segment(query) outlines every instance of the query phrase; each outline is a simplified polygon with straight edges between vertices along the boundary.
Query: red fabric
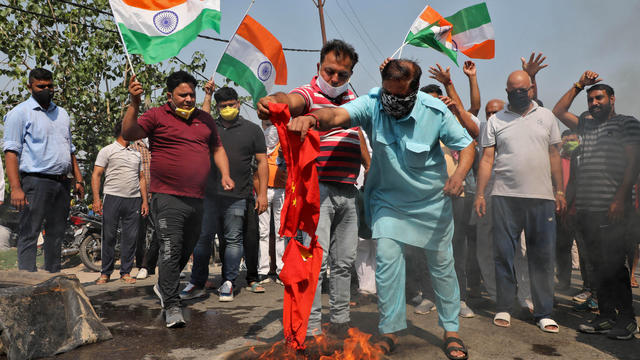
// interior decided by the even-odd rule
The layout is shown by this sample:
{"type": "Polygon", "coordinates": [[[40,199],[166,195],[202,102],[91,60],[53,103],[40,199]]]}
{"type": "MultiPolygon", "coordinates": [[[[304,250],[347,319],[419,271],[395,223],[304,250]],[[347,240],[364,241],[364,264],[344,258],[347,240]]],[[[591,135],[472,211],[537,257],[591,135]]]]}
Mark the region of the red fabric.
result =
{"type": "Polygon", "coordinates": [[[281,236],[296,237],[298,230],[305,231],[312,239],[308,249],[293,238],[289,243],[283,256],[284,265],[279,275],[285,286],[285,294],[283,304],[283,323],[285,339],[288,345],[296,349],[304,349],[309,316],[315,295],[322,261],[323,249],[317,242],[316,229],[319,216],[320,199],[317,170],[315,161],[319,151],[319,137],[317,132],[309,132],[304,142],[300,142],[300,134],[287,131],[290,114],[287,105],[270,103],[271,121],[277,128],[281,146],[287,167],[288,174],[285,199],[281,215],[281,224],[279,233],[281,236]]]}
{"type": "Polygon", "coordinates": [[[295,237],[298,230],[302,230],[314,239],[319,216],[320,199],[318,177],[316,166],[316,159],[318,155],[320,142],[318,133],[314,131],[308,132],[304,142],[300,142],[300,134],[288,131],[287,127],[290,117],[288,106],[284,104],[270,103],[271,121],[277,128],[280,142],[287,167],[288,176],[287,180],[285,198],[281,214],[281,224],[279,232],[279,236],[295,237]]]}

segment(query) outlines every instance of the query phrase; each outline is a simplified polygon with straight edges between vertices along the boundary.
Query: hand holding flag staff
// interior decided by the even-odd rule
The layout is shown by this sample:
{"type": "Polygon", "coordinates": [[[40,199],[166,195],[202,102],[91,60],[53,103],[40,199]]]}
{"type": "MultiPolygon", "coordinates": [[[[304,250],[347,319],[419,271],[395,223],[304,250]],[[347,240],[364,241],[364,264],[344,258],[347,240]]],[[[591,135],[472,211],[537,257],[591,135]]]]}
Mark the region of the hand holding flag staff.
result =
{"type": "Polygon", "coordinates": [[[457,52],[459,51],[471,58],[490,59],[495,57],[495,49],[494,32],[486,3],[480,3],[461,10],[445,19],[432,8],[427,5],[411,26],[401,46],[393,53],[392,58],[397,55],[401,57],[404,46],[409,45],[432,48],[445,54],[457,65],[457,52]]]}

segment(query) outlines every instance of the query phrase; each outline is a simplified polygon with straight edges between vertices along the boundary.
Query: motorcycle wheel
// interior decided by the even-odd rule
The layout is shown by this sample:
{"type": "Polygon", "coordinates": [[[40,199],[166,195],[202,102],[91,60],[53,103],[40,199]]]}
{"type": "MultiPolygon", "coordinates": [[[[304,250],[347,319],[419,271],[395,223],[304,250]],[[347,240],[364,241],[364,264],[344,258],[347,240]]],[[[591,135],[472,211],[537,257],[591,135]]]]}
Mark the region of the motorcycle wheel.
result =
{"type": "Polygon", "coordinates": [[[80,251],[79,255],[82,262],[86,268],[92,271],[97,272],[101,271],[101,237],[97,234],[90,234],[80,243],[80,251]]]}

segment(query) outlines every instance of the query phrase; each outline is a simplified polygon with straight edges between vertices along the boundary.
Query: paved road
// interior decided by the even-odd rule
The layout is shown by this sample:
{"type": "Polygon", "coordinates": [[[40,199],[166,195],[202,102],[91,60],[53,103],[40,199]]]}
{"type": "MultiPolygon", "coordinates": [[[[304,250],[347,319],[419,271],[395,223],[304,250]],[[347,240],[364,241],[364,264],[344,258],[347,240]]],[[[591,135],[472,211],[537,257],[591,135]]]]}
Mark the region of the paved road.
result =
{"type": "MultiPolygon", "coordinates": [[[[273,343],[282,340],[281,312],[284,287],[273,283],[266,284],[266,294],[255,294],[242,290],[232,303],[221,303],[212,291],[207,298],[187,302],[184,312],[188,325],[181,329],[165,329],[159,303],[152,290],[155,275],[132,286],[113,279],[108,285],[97,286],[90,282],[97,277],[97,273],[88,273],[81,266],[67,271],[77,274],[83,284],[97,312],[114,335],[114,340],[82,347],[57,357],[61,359],[95,360],[132,359],[221,359],[226,352],[253,344],[273,343]]],[[[578,291],[579,275],[574,271],[573,289],[565,294],[558,294],[555,318],[561,326],[559,334],[543,334],[527,316],[512,320],[512,328],[504,329],[492,325],[493,308],[491,302],[485,298],[471,299],[468,303],[476,312],[476,318],[461,319],[461,334],[467,345],[472,359],[539,359],[552,358],[575,359],[640,359],[640,341],[636,339],[624,342],[610,340],[602,336],[581,334],[576,331],[578,324],[591,315],[573,312],[570,295],[578,291]]],[[[418,315],[413,313],[413,307],[408,304],[409,328],[404,332],[397,350],[390,358],[395,359],[446,359],[442,349],[442,331],[437,324],[437,314],[418,315]]],[[[376,306],[372,304],[352,309],[352,324],[366,332],[375,334],[378,316],[376,306]]],[[[636,313],[640,313],[640,292],[636,289],[634,293],[636,313]]],[[[212,270],[215,283],[219,282],[220,268],[215,266],[212,270]]]]}

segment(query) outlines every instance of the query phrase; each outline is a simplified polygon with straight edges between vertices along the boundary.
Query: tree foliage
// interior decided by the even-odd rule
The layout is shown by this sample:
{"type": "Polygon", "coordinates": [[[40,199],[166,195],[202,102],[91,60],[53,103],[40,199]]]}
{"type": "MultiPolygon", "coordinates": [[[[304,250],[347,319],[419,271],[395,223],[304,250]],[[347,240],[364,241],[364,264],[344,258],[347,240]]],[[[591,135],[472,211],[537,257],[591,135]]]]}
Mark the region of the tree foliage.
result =
{"type": "MultiPolygon", "coordinates": [[[[129,73],[125,55],[107,0],[71,0],[67,2],[52,0],[4,0],[4,4],[0,4],[0,17],[4,19],[0,29],[0,79],[10,84],[0,91],[0,116],[4,116],[10,109],[28,98],[27,80],[28,72],[35,67],[43,67],[53,71],[56,88],[54,102],[68,111],[72,119],[72,135],[86,183],[90,183],[89,179],[98,151],[112,140],[111,133],[116,122],[121,120],[127,105],[128,97],[127,87],[129,73]]],[[[165,101],[164,86],[166,76],[179,68],[194,73],[203,71],[206,65],[204,55],[196,51],[189,62],[183,63],[174,58],[162,64],[149,65],[142,62],[142,58],[132,54],[133,68],[145,90],[144,106],[149,107],[165,101]]]]}

